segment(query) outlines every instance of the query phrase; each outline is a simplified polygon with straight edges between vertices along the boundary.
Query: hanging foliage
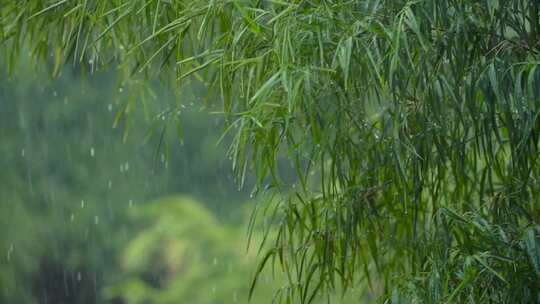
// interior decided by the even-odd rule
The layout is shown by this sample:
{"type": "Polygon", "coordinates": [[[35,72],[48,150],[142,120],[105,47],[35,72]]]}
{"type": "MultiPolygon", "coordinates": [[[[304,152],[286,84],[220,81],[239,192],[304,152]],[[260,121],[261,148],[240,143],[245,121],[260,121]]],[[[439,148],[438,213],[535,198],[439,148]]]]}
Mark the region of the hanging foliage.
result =
{"type": "Polygon", "coordinates": [[[540,40],[539,4],[535,1],[464,0],[420,1],[385,0],[339,1],[324,0],[268,1],[215,0],[211,1],[119,0],[3,1],[0,11],[0,39],[6,52],[5,65],[14,71],[17,54],[28,49],[36,58],[51,63],[55,72],[68,61],[93,69],[119,63],[127,78],[158,75],[175,88],[194,81],[207,85],[210,100],[220,100],[234,138],[230,151],[239,185],[243,185],[247,172],[254,171],[257,183],[255,191],[280,196],[279,203],[259,206],[275,236],[263,241],[266,254],[261,256],[261,268],[272,261],[286,273],[290,284],[281,291],[283,301],[305,303],[338,287],[346,292],[362,283],[392,303],[540,302],[540,168],[539,164],[540,110],[539,64],[540,40]],[[298,174],[294,183],[282,178],[277,159],[286,154],[298,174]]]}

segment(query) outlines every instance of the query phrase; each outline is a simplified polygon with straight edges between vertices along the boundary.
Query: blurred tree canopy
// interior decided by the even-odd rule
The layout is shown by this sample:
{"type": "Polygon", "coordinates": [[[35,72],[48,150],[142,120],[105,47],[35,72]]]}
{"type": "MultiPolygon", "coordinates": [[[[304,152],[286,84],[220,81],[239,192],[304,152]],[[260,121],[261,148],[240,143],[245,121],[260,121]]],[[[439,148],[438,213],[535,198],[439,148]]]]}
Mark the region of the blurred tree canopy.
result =
{"type": "Polygon", "coordinates": [[[540,181],[539,148],[540,128],[539,48],[540,29],[538,1],[465,0],[419,1],[392,0],[338,1],[218,1],[170,1],[152,0],[130,1],[44,1],[4,1],[1,10],[0,40],[7,51],[6,66],[13,71],[22,47],[28,47],[36,59],[50,60],[56,73],[65,62],[73,60],[89,71],[118,64],[128,80],[157,75],[179,90],[196,81],[209,87],[209,100],[220,99],[233,141],[229,152],[238,184],[243,185],[247,171],[254,171],[257,183],[255,190],[280,193],[281,200],[271,208],[260,206],[257,210],[267,210],[268,231],[278,231],[266,244],[269,248],[261,258],[261,266],[271,259],[281,266],[291,284],[284,296],[288,302],[311,302],[311,295],[341,288],[348,290],[363,282],[391,303],[488,302],[536,302],[540,300],[540,181]],[[277,159],[285,153],[297,171],[297,178],[293,183],[282,180],[277,159]]]}
{"type": "MultiPolygon", "coordinates": [[[[121,260],[123,270],[128,278],[118,284],[107,288],[106,292],[110,298],[120,298],[126,303],[177,303],[181,301],[188,301],[192,303],[245,303],[249,287],[247,278],[251,276],[255,262],[253,255],[247,260],[243,227],[238,225],[233,226],[220,223],[198,202],[188,197],[169,197],[133,208],[130,213],[134,221],[145,223],[137,235],[125,247],[121,260]]],[[[254,303],[263,303],[272,298],[273,291],[278,285],[267,276],[266,284],[275,287],[261,289],[254,299],[254,303]]]]}
{"type": "MultiPolygon", "coordinates": [[[[226,153],[225,147],[215,146],[219,137],[213,117],[194,106],[183,109],[183,125],[189,128],[182,137],[186,145],[157,150],[157,146],[179,141],[174,134],[162,134],[163,124],[159,114],[171,102],[175,102],[172,96],[158,92],[147,110],[147,118],[142,111],[131,116],[130,136],[122,140],[125,131],[112,128],[117,108],[130,100],[135,92],[117,87],[117,75],[113,73],[101,73],[83,80],[77,69],[64,69],[62,77],[52,80],[45,71],[36,72],[23,61],[17,74],[10,78],[4,71],[0,71],[0,250],[0,303],[103,303],[102,288],[123,279],[118,257],[140,223],[129,220],[128,211],[156,196],[183,192],[194,196],[223,221],[231,221],[242,215],[235,211],[245,200],[245,193],[237,191],[233,181],[229,178],[221,155],[226,153]],[[151,132],[152,128],[159,128],[160,132],[151,132]]],[[[197,98],[195,93],[187,93],[184,98],[197,98]]],[[[156,86],[156,91],[164,91],[156,86]]]]}

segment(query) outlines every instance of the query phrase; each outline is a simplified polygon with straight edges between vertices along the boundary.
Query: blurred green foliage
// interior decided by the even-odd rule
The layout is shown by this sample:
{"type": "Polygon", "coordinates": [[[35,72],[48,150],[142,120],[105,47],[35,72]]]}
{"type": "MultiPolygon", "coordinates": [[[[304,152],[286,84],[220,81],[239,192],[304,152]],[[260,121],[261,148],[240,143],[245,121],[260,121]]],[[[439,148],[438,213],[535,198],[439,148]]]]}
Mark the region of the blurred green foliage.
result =
{"type": "MultiPolygon", "coordinates": [[[[234,211],[244,200],[245,194],[237,190],[227,173],[227,162],[221,156],[226,148],[215,145],[220,135],[219,121],[194,106],[186,107],[182,114],[183,137],[184,145],[179,144],[175,134],[163,133],[163,125],[158,114],[169,107],[173,98],[156,85],[155,101],[146,109],[129,117],[135,122],[129,129],[129,135],[123,140],[126,126],[113,127],[114,120],[120,108],[132,98],[129,88],[119,89],[115,72],[101,73],[83,80],[76,68],[66,68],[58,79],[49,79],[47,71],[37,72],[24,63],[18,76],[10,78],[0,71],[0,201],[0,303],[103,303],[101,288],[119,279],[119,253],[132,235],[132,227],[138,223],[128,221],[127,210],[157,196],[181,192],[188,193],[203,202],[215,214],[225,221],[235,219],[234,211]]],[[[196,99],[196,93],[184,94],[184,100],[196,99]]]]}
{"type": "MultiPolygon", "coordinates": [[[[182,300],[191,303],[246,303],[250,279],[256,262],[255,253],[246,251],[244,226],[225,224],[219,221],[197,201],[187,197],[169,197],[144,205],[140,205],[132,209],[130,213],[136,222],[143,223],[138,234],[130,240],[123,252],[121,261],[122,271],[126,277],[121,282],[107,289],[107,295],[111,298],[121,298],[128,304],[147,303],[177,303],[182,300]]],[[[277,286],[267,274],[265,287],[258,290],[252,303],[269,303],[273,293],[277,286]]]]}

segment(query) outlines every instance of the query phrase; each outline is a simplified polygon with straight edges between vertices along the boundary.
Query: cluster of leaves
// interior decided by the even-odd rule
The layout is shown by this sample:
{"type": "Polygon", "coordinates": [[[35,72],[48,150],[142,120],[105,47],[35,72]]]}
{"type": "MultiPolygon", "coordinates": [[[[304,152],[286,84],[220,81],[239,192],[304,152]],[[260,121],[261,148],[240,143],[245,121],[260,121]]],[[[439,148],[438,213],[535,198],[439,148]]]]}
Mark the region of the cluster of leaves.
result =
{"type": "Polygon", "coordinates": [[[267,211],[268,226],[278,230],[261,265],[272,259],[278,262],[288,275],[290,285],[282,290],[286,301],[310,302],[316,294],[341,287],[347,290],[362,280],[393,302],[504,302],[517,299],[524,303],[538,301],[540,286],[539,215],[540,182],[539,178],[540,98],[538,62],[540,55],[539,5],[536,1],[466,0],[419,1],[389,0],[339,1],[326,0],[268,1],[213,0],[168,1],[160,0],[122,1],[63,0],[54,1],[4,1],[1,10],[0,40],[14,58],[22,45],[28,45],[38,59],[54,54],[56,67],[71,57],[91,67],[120,62],[127,78],[140,72],[150,75],[158,70],[164,80],[172,78],[175,88],[193,79],[204,83],[221,99],[234,139],[230,151],[239,185],[243,185],[248,166],[255,170],[257,189],[278,193],[284,198],[276,205],[260,207],[267,211]],[[297,184],[291,185],[281,179],[276,160],[282,152],[288,156],[297,172],[297,184]]]}

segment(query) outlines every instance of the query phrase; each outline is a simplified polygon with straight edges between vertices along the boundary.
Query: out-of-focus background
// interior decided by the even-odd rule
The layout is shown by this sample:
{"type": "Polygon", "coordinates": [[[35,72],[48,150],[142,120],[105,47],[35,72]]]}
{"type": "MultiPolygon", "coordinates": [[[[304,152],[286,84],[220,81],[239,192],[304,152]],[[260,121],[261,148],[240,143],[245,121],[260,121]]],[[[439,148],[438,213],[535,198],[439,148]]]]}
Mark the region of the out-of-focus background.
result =
{"type": "MultiPolygon", "coordinates": [[[[77,67],[67,67],[58,78],[51,78],[48,68],[36,69],[23,60],[15,76],[0,70],[0,303],[247,303],[251,280],[257,268],[257,246],[262,238],[262,231],[254,230],[252,246],[247,250],[247,228],[254,202],[249,195],[249,185],[240,191],[232,177],[227,151],[227,136],[220,140],[223,133],[222,118],[204,106],[205,91],[200,87],[184,88],[182,95],[173,95],[170,90],[153,83],[123,85],[119,83],[114,70],[90,74],[79,71],[77,67]]],[[[269,273],[263,274],[251,303],[271,303],[275,292],[286,282],[269,273]]]]}
{"type": "MultiPolygon", "coordinates": [[[[227,144],[216,145],[222,132],[219,115],[210,114],[196,93],[188,90],[181,96],[172,96],[169,90],[150,84],[151,90],[132,90],[117,83],[114,70],[84,77],[74,68],[66,68],[59,78],[51,79],[46,68],[36,70],[23,62],[15,75],[0,74],[0,303],[224,303],[245,302],[255,263],[254,253],[246,250],[246,225],[250,203],[245,192],[239,192],[231,177],[230,166],[225,156],[227,144]],[[174,108],[182,124],[175,125],[174,119],[161,120],[162,114],[174,108]],[[130,108],[135,109],[125,117],[118,116],[130,108]],[[181,139],[177,137],[179,125],[183,128],[181,139]]],[[[271,297],[273,290],[265,288],[255,294],[254,303],[271,297]]]]}

